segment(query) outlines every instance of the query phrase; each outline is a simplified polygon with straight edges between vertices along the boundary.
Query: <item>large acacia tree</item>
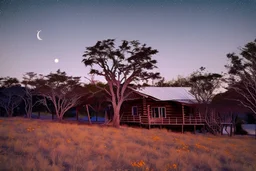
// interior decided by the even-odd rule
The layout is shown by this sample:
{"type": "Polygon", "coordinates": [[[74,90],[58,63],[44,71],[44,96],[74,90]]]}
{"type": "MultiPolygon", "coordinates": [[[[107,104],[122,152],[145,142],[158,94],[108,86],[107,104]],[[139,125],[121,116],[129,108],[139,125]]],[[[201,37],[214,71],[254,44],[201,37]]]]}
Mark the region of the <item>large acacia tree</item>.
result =
{"type": "Polygon", "coordinates": [[[256,117],[256,39],[252,42],[247,43],[244,47],[240,49],[240,54],[231,53],[227,54],[227,58],[229,59],[229,64],[225,66],[228,70],[229,76],[228,80],[229,86],[229,88],[234,90],[240,97],[239,99],[237,98],[232,100],[234,100],[239,101],[243,106],[249,109],[253,112],[255,117],[256,117]]]}
{"type": "Polygon", "coordinates": [[[113,122],[113,126],[119,127],[120,123],[120,112],[121,106],[126,99],[129,98],[129,94],[127,90],[130,84],[132,83],[134,84],[133,88],[150,79],[155,79],[160,78],[160,73],[152,71],[156,68],[157,61],[151,57],[159,52],[155,49],[152,49],[152,47],[148,47],[146,44],[142,44],[138,41],[129,41],[123,40],[120,46],[115,46],[115,39],[106,39],[108,40],[98,41],[94,46],[86,47],[86,51],[84,53],[82,62],[87,66],[91,66],[90,74],[102,76],[106,79],[109,88],[104,88],[104,90],[111,98],[111,102],[113,107],[114,113],[113,122]]]}
{"type": "Polygon", "coordinates": [[[78,77],[68,76],[65,72],[61,72],[59,69],[56,73],[51,73],[46,76],[40,75],[35,81],[35,92],[44,99],[40,101],[44,105],[45,105],[49,112],[52,112],[50,107],[49,106],[51,103],[57,116],[59,120],[62,120],[65,113],[66,112],[73,107],[74,107],[80,103],[80,99],[89,93],[85,91],[85,88],[81,86],[80,77],[78,77]]]}

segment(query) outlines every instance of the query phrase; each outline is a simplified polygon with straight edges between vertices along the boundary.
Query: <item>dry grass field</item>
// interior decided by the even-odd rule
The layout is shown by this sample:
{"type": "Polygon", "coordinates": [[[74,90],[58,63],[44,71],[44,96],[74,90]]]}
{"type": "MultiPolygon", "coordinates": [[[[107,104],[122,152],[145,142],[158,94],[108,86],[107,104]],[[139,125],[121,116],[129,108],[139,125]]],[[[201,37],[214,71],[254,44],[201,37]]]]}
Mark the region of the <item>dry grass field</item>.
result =
{"type": "Polygon", "coordinates": [[[162,171],[173,170],[196,170],[224,170],[222,171],[235,170],[241,171],[248,170],[256,170],[256,140],[252,137],[243,137],[239,136],[231,137],[226,136],[196,135],[189,133],[182,134],[169,132],[163,129],[150,129],[152,130],[126,127],[122,127],[118,129],[110,127],[93,125],[94,126],[64,123],[16,118],[0,118],[0,170],[23,170],[27,171],[32,170],[84,170],[88,171],[93,170],[97,171],[128,170],[149,170],[158,170],[162,171]]]}

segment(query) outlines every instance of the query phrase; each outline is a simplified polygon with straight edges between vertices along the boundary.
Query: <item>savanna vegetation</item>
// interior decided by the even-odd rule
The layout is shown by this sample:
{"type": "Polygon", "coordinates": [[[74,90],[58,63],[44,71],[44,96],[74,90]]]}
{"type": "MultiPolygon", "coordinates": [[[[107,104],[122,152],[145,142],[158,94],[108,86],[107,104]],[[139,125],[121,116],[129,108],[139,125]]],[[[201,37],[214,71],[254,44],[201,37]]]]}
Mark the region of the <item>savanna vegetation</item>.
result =
{"type": "Polygon", "coordinates": [[[0,170],[88,170],[86,171],[94,170],[96,171],[105,170],[190,170],[256,170],[256,157],[255,140],[251,137],[229,137],[227,136],[217,137],[210,134],[204,135],[196,135],[189,133],[182,134],[169,132],[164,129],[153,129],[149,130],[122,126],[119,129],[111,127],[91,125],[84,125],[36,120],[31,120],[15,117],[17,118],[3,118],[0,122],[0,170]]]}
{"type": "MultiPolygon", "coordinates": [[[[157,61],[152,58],[159,51],[136,41],[122,41],[120,46],[115,46],[115,40],[110,39],[99,41],[93,46],[86,48],[83,57],[84,66],[99,66],[98,70],[91,68],[90,74],[104,77],[108,83],[100,83],[92,79],[89,84],[82,83],[79,77],[68,76],[65,72],[59,70],[55,73],[51,73],[47,75],[42,75],[31,72],[25,74],[22,81],[11,77],[0,78],[0,115],[9,116],[0,119],[0,170],[138,170],[256,170],[256,157],[255,140],[248,136],[237,136],[233,137],[223,136],[214,136],[210,134],[195,135],[190,133],[181,134],[169,132],[163,129],[142,129],[120,126],[120,108],[123,102],[129,99],[130,90],[146,85],[147,81],[160,78],[159,73],[155,71],[157,61]],[[101,125],[92,125],[80,124],[74,121],[63,121],[70,109],[89,111],[88,105],[97,112],[104,110],[104,106],[111,104],[114,114],[112,122],[113,127],[101,125]],[[31,119],[33,111],[40,113],[41,109],[57,117],[60,122],[31,119]],[[16,113],[27,116],[27,118],[12,117],[16,113]]],[[[167,82],[163,78],[153,86],[189,86],[199,104],[203,105],[206,117],[211,118],[205,122],[210,127],[214,118],[208,107],[215,95],[215,90],[219,88],[224,80],[228,85],[227,90],[236,94],[235,98],[229,100],[235,101],[250,110],[255,118],[255,97],[256,41],[247,44],[241,50],[241,54],[237,55],[233,53],[227,55],[229,62],[227,66],[228,72],[224,79],[222,74],[206,72],[204,66],[187,77],[178,77],[178,79],[167,82]]],[[[211,129],[213,134],[219,133],[221,129],[215,130],[211,129]]]]}

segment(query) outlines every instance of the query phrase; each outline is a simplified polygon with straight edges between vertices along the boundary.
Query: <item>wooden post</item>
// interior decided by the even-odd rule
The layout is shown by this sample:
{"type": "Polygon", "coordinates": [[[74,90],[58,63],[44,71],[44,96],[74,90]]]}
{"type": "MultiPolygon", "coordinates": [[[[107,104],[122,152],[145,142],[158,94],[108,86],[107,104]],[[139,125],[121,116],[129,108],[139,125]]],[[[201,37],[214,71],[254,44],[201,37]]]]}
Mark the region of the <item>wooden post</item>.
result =
{"type": "Polygon", "coordinates": [[[147,114],[148,118],[149,130],[150,128],[150,123],[151,125],[150,120],[150,105],[147,105],[147,114]]]}
{"type": "Polygon", "coordinates": [[[170,124],[170,116],[169,118],[169,126],[170,124]]]}
{"type": "Polygon", "coordinates": [[[255,124],[255,140],[256,138],[256,122],[255,124]]]}
{"type": "Polygon", "coordinates": [[[141,116],[140,114],[139,116],[139,121],[140,129],[142,127],[141,116]]]}
{"type": "Polygon", "coordinates": [[[143,110],[142,115],[145,115],[143,116],[147,115],[148,112],[147,111],[146,99],[147,98],[143,97],[142,102],[143,106],[143,110]]]}
{"type": "Polygon", "coordinates": [[[177,116],[176,118],[176,125],[177,123],[177,116]]]}
{"type": "Polygon", "coordinates": [[[106,111],[105,109],[105,123],[109,122],[108,121],[107,109],[106,111]]]}
{"type": "Polygon", "coordinates": [[[223,135],[223,124],[221,124],[221,135],[223,135]]]}
{"type": "Polygon", "coordinates": [[[233,127],[231,123],[230,128],[230,138],[232,135],[232,127],[233,127]]]}
{"type": "Polygon", "coordinates": [[[184,133],[184,127],[183,129],[184,125],[182,123],[182,133],[184,133]]]}
{"type": "Polygon", "coordinates": [[[184,133],[184,122],[185,124],[184,115],[185,115],[184,112],[184,105],[182,103],[182,133],[184,133]]]}
{"type": "Polygon", "coordinates": [[[196,135],[196,125],[194,125],[194,132],[196,135]]]}
{"type": "Polygon", "coordinates": [[[184,112],[184,105],[182,103],[182,113],[183,125],[185,123],[184,116],[185,115],[184,112]]]}
{"type": "Polygon", "coordinates": [[[199,112],[199,119],[200,123],[202,123],[201,118],[201,114],[199,110],[198,114],[199,112]]]}

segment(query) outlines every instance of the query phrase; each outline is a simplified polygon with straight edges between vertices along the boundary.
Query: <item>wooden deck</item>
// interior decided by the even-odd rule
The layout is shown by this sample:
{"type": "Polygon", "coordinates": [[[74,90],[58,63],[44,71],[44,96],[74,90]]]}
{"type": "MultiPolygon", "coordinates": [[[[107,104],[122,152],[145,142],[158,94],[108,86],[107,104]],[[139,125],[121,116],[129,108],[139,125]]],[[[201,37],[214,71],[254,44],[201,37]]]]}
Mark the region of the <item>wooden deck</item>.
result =
{"type": "Polygon", "coordinates": [[[121,118],[121,122],[124,123],[135,123],[149,125],[204,125],[205,123],[204,119],[197,117],[184,116],[184,118],[180,117],[175,117],[157,118],[150,118],[147,116],[125,116],[121,118]]]}

